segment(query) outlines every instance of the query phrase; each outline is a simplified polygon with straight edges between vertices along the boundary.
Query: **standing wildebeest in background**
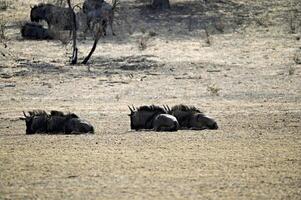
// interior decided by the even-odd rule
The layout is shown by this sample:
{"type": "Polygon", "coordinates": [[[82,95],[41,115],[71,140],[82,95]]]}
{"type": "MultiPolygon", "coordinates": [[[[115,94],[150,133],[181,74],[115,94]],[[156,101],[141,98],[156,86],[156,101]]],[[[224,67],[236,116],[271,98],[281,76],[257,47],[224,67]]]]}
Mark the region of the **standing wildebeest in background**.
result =
{"type": "Polygon", "coordinates": [[[68,8],[59,7],[51,4],[47,4],[41,3],[39,4],[34,6],[31,10],[30,17],[31,21],[36,22],[38,22],[44,20],[47,22],[49,30],[50,29],[55,26],[55,29],[62,30],[72,30],[73,28],[73,22],[72,24],[73,15],[72,11],[68,8]]]}
{"type": "Polygon", "coordinates": [[[115,0],[114,0],[112,5],[111,5],[106,2],[102,0],[99,1],[95,0],[85,0],[85,1],[83,5],[83,12],[86,14],[87,18],[87,26],[91,31],[93,34],[94,38],[94,42],[91,50],[88,55],[84,60],[84,61],[81,63],[86,64],[92,55],[96,48],[98,42],[101,37],[106,35],[106,29],[108,24],[110,25],[112,32],[113,36],[115,34],[112,27],[114,14],[114,11],[119,1],[115,0]]]}
{"type": "Polygon", "coordinates": [[[42,40],[43,39],[52,39],[54,38],[50,35],[48,30],[44,28],[43,27],[42,25],[35,23],[25,23],[21,28],[21,34],[23,38],[30,39],[42,40]]]}
{"type": "Polygon", "coordinates": [[[89,11],[96,10],[101,8],[103,3],[104,3],[104,0],[85,0],[83,6],[83,11],[84,13],[88,13],[89,11]]]}
{"type": "Polygon", "coordinates": [[[94,27],[90,27],[96,22],[97,23],[101,22],[103,30],[103,34],[106,35],[106,30],[108,24],[111,27],[112,35],[116,35],[115,34],[113,30],[113,25],[114,11],[117,5],[117,0],[113,1],[113,5],[111,5],[103,0],[85,0],[84,4],[83,5],[83,11],[87,16],[87,27],[89,27],[92,31],[94,27]]]}
{"type": "Polygon", "coordinates": [[[129,107],[131,113],[129,114],[130,118],[131,129],[137,130],[146,129],[152,129],[156,131],[177,131],[179,127],[178,121],[177,120],[174,116],[167,114],[165,110],[162,108],[158,106],[150,105],[152,106],[142,106],[136,109],[135,107],[129,107]]]}
{"type": "Polygon", "coordinates": [[[171,110],[167,105],[166,107],[168,111],[168,113],[176,117],[180,125],[181,129],[201,130],[206,129],[218,129],[218,125],[214,119],[207,116],[199,110],[196,108],[192,106],[188,106],[184,105],[180,104],[182,105],[177,105],[172,107],[171,110]]]}
{"type": "Polygon", "coordinates": [[[92,125],[88,122],[79,118],[78,116],[73,113],[64,114],[63,112],[57,111],[51,111],[50,115],[45,112],[46,111],[41,111],[37,110],[39,111],[30,111],[28,116],[23,111],[23,114],[25,118],[20,119],[25,120],[26,124],[26,134],[45,133],[61,133],[70,134],[75,133],[73,134],[80,133],[94,133],[94,129],[92,125]]]}

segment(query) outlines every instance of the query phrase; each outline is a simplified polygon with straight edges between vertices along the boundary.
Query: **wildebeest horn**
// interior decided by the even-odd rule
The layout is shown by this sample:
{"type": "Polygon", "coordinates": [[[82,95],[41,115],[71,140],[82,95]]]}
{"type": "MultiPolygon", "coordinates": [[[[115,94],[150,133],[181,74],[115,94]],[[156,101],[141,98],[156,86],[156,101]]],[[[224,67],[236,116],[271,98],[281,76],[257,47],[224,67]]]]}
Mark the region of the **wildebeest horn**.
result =
{"type": "Polygon", "coordinates": [[[30,6],[31,10],[33,7],[31,4],[30,6]]]}
{"type": "Polygon", "coordinates": [[[170,109],[168,105],[163,105],[164,109],[168,112],[170,112],[170,109]]]}
{"type": "Polygon", "coordinates": [[[129,106],[128,107],[132,114],[134,112],[132,108],[129,106]]]}
{"type": "Polygon", "coordinates": [[[136,109],[132,104],[132,108],[135,112],[136,109]]]}
{"type": "Polygon", "coordinates": [[[24,111],[22,111],[24,116],[27,118],[27,117],[24,111]]]}
{"type": "Polygon", "coordinates": [[[168,111],[166,106],[164,104],[163,106],[164,110],[167,111],[168,111]]]}

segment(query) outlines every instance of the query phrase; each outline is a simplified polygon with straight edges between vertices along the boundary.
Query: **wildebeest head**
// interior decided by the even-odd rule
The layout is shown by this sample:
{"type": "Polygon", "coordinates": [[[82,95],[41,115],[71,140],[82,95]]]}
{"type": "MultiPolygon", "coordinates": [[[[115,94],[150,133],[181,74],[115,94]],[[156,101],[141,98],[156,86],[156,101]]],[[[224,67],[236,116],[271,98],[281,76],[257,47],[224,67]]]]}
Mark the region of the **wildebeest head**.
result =
{"type": "Polygon", "coordinates": [[[207,116],[198,109],[192,106],[188,106],[184,105],[180,104],[182,105],[177,105],[172,107],[172,109],[168,109],[168,113],[171,114],[176,117],[179,123],[182,128],[197,129],[197,130],[208,129],[218,129],[218,125],[214,119],[208,116],[207,116]]]}
{"type": "Polygon", "coordinates": [[[131,112],[130,115],[129,113],[130,119],[131,129],[139,130],[140,129],[152,129],[153,127],[153,122],[156,116],[160,114],[165,114],[166,112],[163,108],[156,106],[152,105],[150,106],[142,106],[136,109],[133,105],[132,109],[130,106],[128,106],[131,112]]]}
{"type": "Polygon", "coordinates": [[[178,122],[176,118],[173,116],[169,114],[160,114],[156,116],[153,123],[153,129],[156,131],[177,131],[179,128],[180,127],[178,122]]]}
{"type": "Polygon", "coordinates": [[[21,118],[19,119],[25,120],[26,126],[26,134],[42,133],[47,131],[47,120],[48,116],[46,112],[38,110],[34,111],[30,111],[29,114],[30,115],[26,115],[24,111],[23,114],[25,118],[21,118]]]}
{"type": "Polygon", "coordinates": [[[41,20],[45,19],[46,11],[45,6],[48,6],[45,4],[38,4],[40,5],[35,5],[35,6],[31,8],[30,17],[31,21],[34,22],[39,22],[41,20]]]}
{"type": "Polygon", "coordinates": [[[190,124],[192,128],[200,129],[218,129],[218,126],[215,120],[212,118],[203,114],[204,113],[197,113],[193,114],[190,120],[190,124]]]}
{"type": "Polygon", "coordinates": [[[36,110],[34,111],[28,111],[29,115],[26,115],[24,111],[23,113],[24,117],[19,118],[26,121],[26,134],[43,133],[51,133],[49,134],[58,133],[63,133],[67,134],[76,133],[94,133],[94,129],[92,125],[88,122],[79,118],[76,114],[72,113],[70,113],[64,114],[63,112],[59,111],[51,111],[50,115],[45,112],[45,111],[36,110]]]}

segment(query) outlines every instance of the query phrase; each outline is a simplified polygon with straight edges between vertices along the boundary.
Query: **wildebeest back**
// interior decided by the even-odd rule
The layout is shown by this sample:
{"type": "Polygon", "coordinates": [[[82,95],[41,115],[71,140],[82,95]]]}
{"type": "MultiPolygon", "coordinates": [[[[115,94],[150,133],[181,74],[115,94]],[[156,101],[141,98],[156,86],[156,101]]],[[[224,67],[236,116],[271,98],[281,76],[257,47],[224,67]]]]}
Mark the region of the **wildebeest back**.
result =
{"type": "Polygon", "coordinates": [[[50,35],[48,30],[42,27],[44,26],[41,25],[36,23],[32,23],[26,22],[21,28],[21,34],[23,38],[30,39],[39,40],[48,39],[52,39],[54,38],[50,35]]]}

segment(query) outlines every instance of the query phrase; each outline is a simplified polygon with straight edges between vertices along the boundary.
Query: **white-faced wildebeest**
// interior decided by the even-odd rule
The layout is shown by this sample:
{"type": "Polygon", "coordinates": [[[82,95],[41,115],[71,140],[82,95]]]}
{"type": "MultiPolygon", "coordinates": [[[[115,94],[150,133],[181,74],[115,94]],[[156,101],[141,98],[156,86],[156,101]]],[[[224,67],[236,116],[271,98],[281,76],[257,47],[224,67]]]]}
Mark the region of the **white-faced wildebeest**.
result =
{"type": "Polygon", "coordinates": [[[92,125],[88,122],[84,120],[79,118],[78,116],[73,113],[69,113],[65,114],[59,111],[52,111],[48,115],[45,111],[37,110],[29,111],[27,116],[24,111],[23,113],[24,117],[19,118],[25,120],[26,126],[26,134],[45,133],[53,134],[54,133],[72,134],[89,133],[94,133],[94,129],[92,125]]]}
{"type": "Polygon", "coordinates": [[[130,117],[130,123],[131,129],[137,130],[146,129],[151,129],[155,131],[177,131],[179,127],[179,124],[177,120],[174,116],[168,114],[167,115],[166,110],[158,106],[153,105],[149,106],[142,106],[136,109],[134,106],[132,108],[128,106],[131,112],[129,115],[130,117]]]}
{"type": "Polygon", "coordinates": [[[87,25],[88,29],[92,32],[94,38],[94,42],[91,50],[88,55],[84,60],[84,61],[81,63],[86,64],[92,55],[96,48],[98,42],[101,37],[106,35],[106,31],[107,25],[109,25],[111,29],[113,35],[115,35],[112,25],[113,25],[114,11],[118,3],[118,1],[117,0],[113,0],[113,4],[111,5],[106,2],[102,0],[85,0],[83,6],[83,11],[86,15],[87,17],[87,25]]]}
{"type": "Polygon", "coordinates": [[[200,130],[207,129],[218,129],[218,125],[214,119],[208,116],[207,116],[194,106],[188,106],[180,104],[180,105],[173,106],[171,109],[167,106],[165,106],[165,108],[168,112],[168,114],[175,116],[178,121],[181,128],[182,129],[200,130]]]}
{"type": "Polygon", "coordinates": [[[44,28],[43,27],[42,25],[35,23],[30,23],[26,22],[21,28],[21,34],[23,38],[30,39],[42,40],[45,39],[52,39],[54,38],[50,35],[48,30],[44,28]]]}

